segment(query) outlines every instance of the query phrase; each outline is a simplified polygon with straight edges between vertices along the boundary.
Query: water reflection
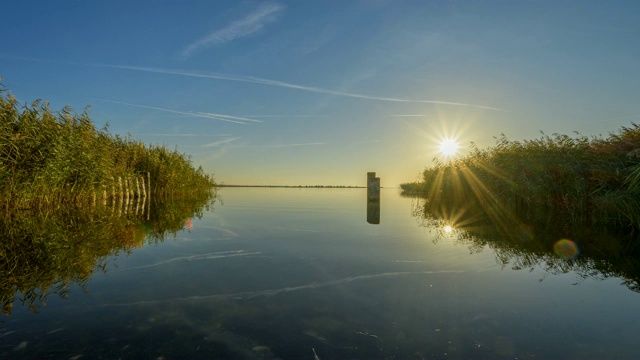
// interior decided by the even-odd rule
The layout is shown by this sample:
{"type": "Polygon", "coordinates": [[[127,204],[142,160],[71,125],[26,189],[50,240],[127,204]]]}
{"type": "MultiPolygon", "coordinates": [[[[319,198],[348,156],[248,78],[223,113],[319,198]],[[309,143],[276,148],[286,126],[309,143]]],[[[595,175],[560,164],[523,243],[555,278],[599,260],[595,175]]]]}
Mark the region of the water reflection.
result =
{"type": "Polygon", "coordinates": [[[434,203],[422,198],[414,198],[413,214],[418,220],[420,225],[432,229],[436,234],[435,241],[452,238],[456,242],[466,244],[472,252],[481,252],[486,246],[495,252],[496,260],[502,266],[510,266],[513,270],[541,268],[551,274],[562,274],[573,271],[583,278],[605,279],[611,277],[620,277],[628,288],[636,292],[640,292],[640,244],[637,234],[615,233],[601,229],[588,227],[572,228],[550,215],[547,222],[531,222],[510,212],[508,221],[488,215],[480,208],[468,203],[465,208],[454,208],[445,203],[434,203]]]}
{"type": "MultiPolygon", "coordinates": [[[[540,275],[547,276],[545,257],[574,269],[599,257],[584,241],[568,232],[535,248],[541,230],[534,224],[522,224],[502,235],[491,236],[490,224],[466,211],[442,210],[447,216],[426,218],[423,206],[396,195],[395,189],[382,189],[385,222],[373,227],[362,221],[364,190],[347,189],[225,189],[221,190],[226,204],[196,220],[190,211],[176,211],[167,225],[193,230],[180,232],[176,240],[138,249],[108,265],[109,276],[93,276],[86,286],[91,293],[77,297],[72,287],[69,300],[50,299],[48,306],[36,315],[19,306],[0,325],[0,358],[95,358],[150,359],[156,358],[223,359],[312,359],[314,354],[323,359],[576,358],[633,358],[637,352],[637,339],[640,327],[635,315],[639,298],[614,279],[607,281],[584,280],[581,286],[570,286],[577,278],[572,274],[538,282],[540,275]],[[573,240],[581,251],[575,260],[563,260],[551,251],[559,239],[573,240]],[[513,267],[515,256],[530,257],[536,271],[509,271],[509,267],[496,266],[494,258],[506,258],[513,267]],[[411,208],[423,226],[433,220],[437,228],[416,226],[411,208]],[[462,243],[484,253],[471,255],[462,243]],[[479,233],[473,241],[467,239],[471,230],[479,233]]],[[[571,248],[564,242],[558,250],[559,254],[571,248]]],[[[160,215],[153,205],[152,218],[160,215]]]]}
{"type": "Polygon", "coordinates": [[[375,200],[367,199],[367,222],[370,224],[380,224],[380,200],[378,199],[375,200]]]}
{"type": "Polygon", "coordinates": [[[67,299],[69,287],[75,284],[84,289],[89,278],[96,271],[106,272],[108,258],[121,253],[126,253],[147,243],[161,241],[185,228],[190,229],[192,216],[201,217],[203,210],[215,203],[215,193],[203,193],[178,200],[157,198],[153,199],[152,204],[134,207],[133,203],[117,209],[117,205],[105,207],[79,208],[63,208],[15,213],[0,219],[0,302],[4,315],[9,315],[13,309],[15,300],[28,307],[33,312],[37,312],[53,293],[67,299]]]}

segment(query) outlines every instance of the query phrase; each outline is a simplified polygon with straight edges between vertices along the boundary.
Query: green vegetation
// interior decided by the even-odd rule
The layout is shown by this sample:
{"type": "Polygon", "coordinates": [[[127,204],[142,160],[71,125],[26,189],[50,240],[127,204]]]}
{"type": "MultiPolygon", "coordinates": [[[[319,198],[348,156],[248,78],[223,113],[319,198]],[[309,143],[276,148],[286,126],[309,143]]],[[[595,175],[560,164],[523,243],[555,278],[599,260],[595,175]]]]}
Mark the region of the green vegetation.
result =
{"type": "Polygon", "coordinates": [[[83,285],[96,268],[105,269],[107,258],[143,245],[147,240],[158,241],[190,225],[190,216],[201,216],[203,208],[215,199],[213,178],[203,172],[202,168],[194,169],[188,156],[161,146],[148,146],[139,141],[110,134],[106,128],[96,129],[86,110],[77,115],[68,107],[54,113],[46,102],[36,101],[30,105],[21,105],[0,87],[0,240],[0,304],[4,313],[10,314],[15,297],[35,311],[53,292],[65,297],[70,284],[83,285]]]}
{"type": "Polygon", "coordinates": [[[19,301],[36,313],[41,306],[46,305],[47,299],[53,294],[66,298],[71,287],[77,285],[83,288],[95,270],[106,272],[109,259],[116,255],[129,252],[150,242],[160,242],[182,230],[191,228],[191,217],[201,218],[205,209],[209,209],[216,200],[214,191],[206,193],[190,194],[170,201],[158,197],[147,207],[131,203],[128,207],[99,207],[94,211],[73,207],[62,207],[46,213],[40,210],[15,212],[8,216],[0,217],[0,289],[0,305],[4,314],[9,316],[14,306],[14,301],[19,301]]]}
{"type": "Polygon", "coordinates": [[[524,219],[528,221],[562,223],[557,225],[571,228],[590,226],[632,230],[640,227],[640,126],[633,124],[604,138],[579,136],[573,138],[566,135],[543,136],[536,140],[512,141],[501,135],[494,147],[482,150],[474,146],[469,154],[446,163],[436,161],[433,167],[424,170],[422,182],[400,185],[406,194],[417,194],[426,198],[432,208],[444,203],[463,212],[470,207],[478,207],[497,224],[505,224],[524,219]]]}
{"type": "Polygon", "coordinates": [[[483,208],[472,206],[461,211],[446,204],[437,204],[422,198],[417,198],[414,203],[413,214],[421,225],[435,232],[435,242],[447,240],[466,245],[472,253],[480,253],[487,247],[494,253],[498,264],[516,270],[542,269],[545,273],[554,275],[574,272],[584,279],[590,278],[594,279],[619,278],[631,291],[640,292],[640,244],[637,233],[629,234],[612,232],[602,228],[576,227],[568,229],[560,218],[553,223],[528,219],[507,222],[494,219],[487,215],[483,208]],[[557,247],[562,241],[574,243],[576,251],[569,256],[558,251],[557,247]]]}
{"type": "Polygon", "coordinates": [[[143,179],[150,179],[151,193],[155,195],[178,194],[197,191],[206,191],[215,185],[212,177],[204,173],[202,168],[195,169],[187,156],[176,151],[171,151],[162,146],[148,146],[139,141],[110,134],[106,128],[96,129],[86,110],[79,114],[74,113],[68,106],[56,113],[51,110],[47,102],[36,101],[32,104],[21,106],[12,95],[8,94],[0,86],[0,213],[9,213],[17,209],[44,208],[54,205],[86,204],[98,200],[114,202],[116,193],[122,198],[122,188],[139,189],[143,179]]]}

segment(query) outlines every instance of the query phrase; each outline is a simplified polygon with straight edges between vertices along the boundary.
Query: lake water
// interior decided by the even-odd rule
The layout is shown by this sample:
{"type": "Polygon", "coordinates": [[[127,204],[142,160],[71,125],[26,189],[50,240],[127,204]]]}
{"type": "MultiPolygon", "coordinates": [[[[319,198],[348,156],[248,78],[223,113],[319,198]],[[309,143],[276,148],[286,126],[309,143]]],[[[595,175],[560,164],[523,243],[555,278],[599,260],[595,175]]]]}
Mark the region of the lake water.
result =
{"type": "Polygon", "coordinates": [[[225,358],[314,359],[314,351],[320,359],[366,358],[403,359],[489,358],[536,359],[632,358],[639,355],[637,342],[640,337],[640,294],[629,289],[631,280],[605,274],[571,260],[553,259],[547,254],[513,255],[488,243],[463,241],[459,233],[428,227],[415,215],[416,199],[401,197],[396,189],[381,189],[380,224],[367,223],[366,189],[222,188],[212,209],[188,221],[186,228],[168,239],[113,256],[106,260],[106,271],[97,270],[83,286],[72,286],[64,298],[52,295],[36,314],[18,303],[0,325],[0,358],[124,359],[225,358]]]}

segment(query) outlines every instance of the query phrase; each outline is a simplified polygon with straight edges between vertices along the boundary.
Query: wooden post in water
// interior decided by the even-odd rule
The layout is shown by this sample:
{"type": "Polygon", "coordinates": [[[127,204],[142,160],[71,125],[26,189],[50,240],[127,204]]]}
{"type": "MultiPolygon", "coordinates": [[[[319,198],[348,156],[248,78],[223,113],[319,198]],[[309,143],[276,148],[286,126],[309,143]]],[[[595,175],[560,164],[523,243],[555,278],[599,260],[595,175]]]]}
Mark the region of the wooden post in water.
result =
{"type": "Polygon", "coordinates": [[[380,224],[380,178],[375,176],[375,172],[367,172],[367,222],[371,224],[380,224]]]}
{"type": "Polygon", "coordinates": [[[111,180],[111,188],[112,192],[111,197],[111,202],[113,206],[115,203],[116,196],[115,187],[115,179],[112,175],[111,180]]]}
{"type": "Polygon", "coordinates": [[[130,199],[129,192],[129,188],[128,183],[129,183],[128,179],[125,178],[124,185],[125,183],[124,193],[125,191],[125,197],[124,210],[125,216],[128,212],[129,203],[130,199]]]}
{"type": "MultiPolygon", "coordinates": [[[[118,209],[118,216],[121,216],[122,212],[122,208],[124,201],[123,186],[122,179],[119,175],[118,180],[117,203],[116,205],[118,209]]],[[[115,205],[115,200],[114,203],[115,205]]]]}
{"type": "Polygon", "coordinates": [[[120,204],[124,203],[123,202],[123,195],[124,197],[123,190],[123,185],[121,177],[119,175],[118,180],[118,193],[120,200],[120,204]]]}
{"type": "Polygon", "coordinates": [[[141,215],[145,216],[144,215],[146,207],[146,197],[142,197],[141,211],[141,215]]]}
{"type": "Polygon", "coordinates": [[[380,178],[375,176],[375,172],[368,172],[367,175],[367,198],[370,200],[379,200],[380,198],[380,178]]]}
{"type": "Polygon", "coordinates": [[[140,176],[141,184],[142,197],[143,197],[147,198],[146,197],[145,185],[144,176],[140,176]]]}
{"type": "Polygon", "coordinates": [[[147,179],[148,189],[147,193],[149,197],[148,201],[147,210],[147,220],[150,220],[150,216],[151,196],[151,189],[150,176],[150,172],[147,172],[147,179]]]}

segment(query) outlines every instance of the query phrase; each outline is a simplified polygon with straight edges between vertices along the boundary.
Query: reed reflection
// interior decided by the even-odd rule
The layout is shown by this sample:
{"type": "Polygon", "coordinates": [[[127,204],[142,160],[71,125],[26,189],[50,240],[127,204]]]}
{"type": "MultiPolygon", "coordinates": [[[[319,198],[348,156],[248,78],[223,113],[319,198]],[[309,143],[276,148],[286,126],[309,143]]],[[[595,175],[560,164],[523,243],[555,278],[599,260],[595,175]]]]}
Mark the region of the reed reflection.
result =
{"type": "Polygon", "coordinates": [[[480,252],[487,247],[495,252],[498,264],[509,267],[514,270],[539,268],[550,274],[562,274],[573,271],[583,278],[605,279],[611,277],[619,277],[628,288],[636,292],[640,292],[640,241],[637,234],[616,233],[597,227],[569,227],[560,219],[549,214],[547,221],[534,221],[511,212],[506,222],[504,218],[494,218],[493,214],[485,212],[482,206],[469,202],[456,208],[450,204],[414,197],[412,213],[420,225],[431,229],[436,233],[435,242],[447,239],[466,244],[472,252],[480,252]]]}
{"type": "Polygon", "coordinates": [[[165,199],[158,197],[147,202],[147,208],[141,204],[137,206],[132,203],[117,203],[112,206],[100,206],[51,209],[13,213],[0,218],[0,301],[3,313],[8,316],[17,301],[28,307],[34,312],[38,312],[40,307],[46,304],[47,298],[53,294],[66,298],[71,285],[76,284],[83,288],[95,270],[106,272],[107,261],[115,255],[127,253],[150,242],[159,242],[185,228],[192,229],[192,217],[201,217],[205,209],[210,209],[216,198],[215,193],[205,192],[177,199],[165,199]]]}

